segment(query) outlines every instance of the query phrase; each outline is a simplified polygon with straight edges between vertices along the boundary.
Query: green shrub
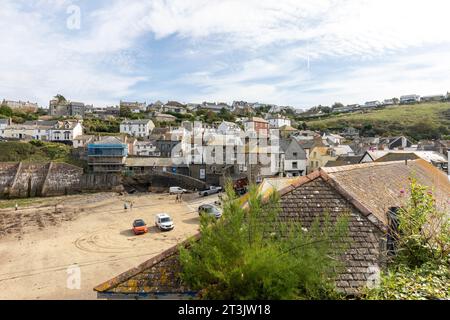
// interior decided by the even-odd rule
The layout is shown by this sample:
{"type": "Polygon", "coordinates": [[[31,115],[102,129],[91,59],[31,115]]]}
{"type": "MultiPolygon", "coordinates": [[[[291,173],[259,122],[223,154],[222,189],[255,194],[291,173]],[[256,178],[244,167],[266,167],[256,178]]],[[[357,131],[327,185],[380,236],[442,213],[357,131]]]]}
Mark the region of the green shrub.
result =
{"type": "Polygon", "coordinates": [[[373,289],[366,292],[365,299],[376,300],[413,300],[436,299],[450,299],[450,266],[444,262],[439,265],[432,263],[425,264],[418,268],[410,268],[404,265],[400,265],[383,274],[379,288],[373,289]]]}
{"type": "Polygon", "coordinates": [[[320,299],[337,298],[334,281],[340,263],[335,259],[345,247],[342,240],[347,234],[347,220],[344,216],[334,225],[327,219],[319,223],[318,219],[306,233],[299,224],[281,223],[278,218],[278,199],[275,194],[267,204],[263,204],[254,186],[250,189],[249,210],[242,209],[229,185],[222,219],[218,221],[205,218],[201,220],[201,239],[193,243],[189,249],[180,248],[180,259],[183,269],[182,278],[192,288],[200,292],[203,299],[230,299],[235,300],[248,299],[252,300],[289,299],[320,299]]]}
{"type": "Polygon", "coordinates": [[[410,196],[408,203],[398,211],[398,232],[396,236],[397,240],[397,260],[406,265],[413,267],[420,266],[425,263],[430,262],[448,261],[450,252],[450,222],[448,212],[442,212],[437,209],[435,199],[432,190],[417,183],[416,179],[411,179],[410,196]]]}

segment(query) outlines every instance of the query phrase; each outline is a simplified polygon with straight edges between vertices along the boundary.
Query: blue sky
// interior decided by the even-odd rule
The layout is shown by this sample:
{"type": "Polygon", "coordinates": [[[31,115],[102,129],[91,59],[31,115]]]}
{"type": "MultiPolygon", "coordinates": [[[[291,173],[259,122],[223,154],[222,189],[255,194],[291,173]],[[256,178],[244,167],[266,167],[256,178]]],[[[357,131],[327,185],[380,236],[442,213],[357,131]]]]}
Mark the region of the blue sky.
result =
{"type": "Polygon", "coordinates": [[[119,100],[166,101],[170,99],[187,102],[247,100],[304,108],[319,104],[328,105],[336,101],[350,104],[414,93],[423,95],[450,92],[450,20],[447,16],[450,6],[446,0],[411,1],[363,0],[189,0],[2,0],[0,20],[0,98],[36,101],[45,106],[54,94],[61,93],[69,99],[102,106],[118,104],[119,100]]]}

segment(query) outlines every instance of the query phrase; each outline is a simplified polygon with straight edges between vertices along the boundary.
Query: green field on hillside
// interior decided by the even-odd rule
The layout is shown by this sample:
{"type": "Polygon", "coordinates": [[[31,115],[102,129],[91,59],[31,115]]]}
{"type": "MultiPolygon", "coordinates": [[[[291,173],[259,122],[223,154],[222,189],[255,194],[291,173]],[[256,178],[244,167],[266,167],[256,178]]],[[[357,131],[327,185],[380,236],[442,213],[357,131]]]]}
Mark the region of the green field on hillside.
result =
{"type": "Polygon", "coordinates": [[[63,162],[82,167],[84,166],[84,162],[73,158],[71,154],[71,147],[63,144],[38,141],[32,141],[30,142],[0,142],[0,162],[48,162],[52,161],[57,162],[63,162]]]}
{"type": "Polygon", "coordinates": [[[406,135],[416,140],[425,139],[438,139],[450,135],[450,103],[429,103],[427,104],[422,104],[402,106],[395,106],[363,113],[362,112],[350,114],[333,115],[324,119],[308,121],[306,123],[310,129],[319,130],[341,130],[347,127],[353,127],[361,130],[363,135],[367,136],[374,135],[388,136],[399,135],[406,135]]]}

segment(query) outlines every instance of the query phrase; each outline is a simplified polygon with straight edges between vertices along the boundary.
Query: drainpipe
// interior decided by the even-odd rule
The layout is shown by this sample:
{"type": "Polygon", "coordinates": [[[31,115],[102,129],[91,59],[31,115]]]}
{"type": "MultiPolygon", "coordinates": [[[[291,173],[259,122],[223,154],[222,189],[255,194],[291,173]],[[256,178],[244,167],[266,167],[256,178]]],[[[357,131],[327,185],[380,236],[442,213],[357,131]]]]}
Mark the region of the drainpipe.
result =
{"type": "Polygon", "coordinates": [[[448,166],[448,177],[450,181],[450,147],[447,151],[448,161],[447,168],[448,166]]]}

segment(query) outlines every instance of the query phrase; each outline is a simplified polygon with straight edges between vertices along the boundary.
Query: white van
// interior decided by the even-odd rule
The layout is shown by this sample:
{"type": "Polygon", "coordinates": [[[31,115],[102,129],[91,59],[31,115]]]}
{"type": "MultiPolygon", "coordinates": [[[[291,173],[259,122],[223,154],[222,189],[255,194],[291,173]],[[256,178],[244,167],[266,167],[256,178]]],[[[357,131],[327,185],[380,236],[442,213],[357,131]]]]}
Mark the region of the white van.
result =
{"type": "Polygon", "coordinates": [[[169,215],[165,213],[162,213],[155,216],[155,226],[161,230],[162,231],[169,231],[174,229],[174,224],[172,219],[169,215]]]}
{"type": "Polygon", "coordinates": [[[185,189],[183,189],[179,187],[170,187],[169,192],[171,195],[176,194],[182,194],[187,192],[187,190],[185,189]]]}

